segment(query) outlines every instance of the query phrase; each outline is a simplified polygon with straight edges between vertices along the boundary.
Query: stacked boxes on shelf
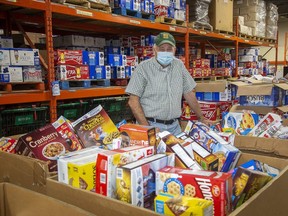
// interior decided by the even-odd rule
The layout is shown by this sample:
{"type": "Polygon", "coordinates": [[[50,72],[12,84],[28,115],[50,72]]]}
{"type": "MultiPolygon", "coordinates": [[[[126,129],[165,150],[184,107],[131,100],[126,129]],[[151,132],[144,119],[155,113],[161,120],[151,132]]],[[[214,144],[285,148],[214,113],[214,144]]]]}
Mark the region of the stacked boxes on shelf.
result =
{"type": "Polygon", "coordinates": [[[277,6],[271,3],[267,3],[267,9],[266,26],[266,37],[269,38],[277,40],[278,23],[279,13],[278,15],[278,10],[277,6]]]}
{"type": "Polygon", "coordinates": [[[194,59],[192,62],[193,64],[191,69],[189,70],[192,77],[209,77],[211,75],[210,60],[208,59],[194,59]]]}
{"type": "Polygon", "coordinates": [[[193,23],[193,27],[197,28],[205,26],[211,28],[212,30],[212,26],[210,24],[210,20],[208,14],[209,10],[209,6],[211,2],[211,0],[204,0],[206,1],[200,0],[196,0],[194,1],[190,1],[188,2],[189,6],[189,22],[192,23],[193,23]]]}
{"type": "Polygon", "coordinates": [[[154,9],[154,13],[156,17],[168,17],[174,19],[185,21],[186,19],[186,0],[177,0],[173,1],[165,0],[155,0],[154,3],[155,4],[154,9]]]}
{"type": "Polygon", "coordinates": [[[124,8],[132,11],[136,11],[149,14],[153,14],[154,12],[154,0],[111,0],[110,3],[111,8],[124,8]]]}
{"type": "Polygon", "coordinates": [[[262,71],[260,71],[258,66],[259,66],[258,56],[259,54],[259,48],[240,48],[238,52],[239,66],[240,70],[238,70],[238,74],[241,75],[255,75],[262,71]]]}

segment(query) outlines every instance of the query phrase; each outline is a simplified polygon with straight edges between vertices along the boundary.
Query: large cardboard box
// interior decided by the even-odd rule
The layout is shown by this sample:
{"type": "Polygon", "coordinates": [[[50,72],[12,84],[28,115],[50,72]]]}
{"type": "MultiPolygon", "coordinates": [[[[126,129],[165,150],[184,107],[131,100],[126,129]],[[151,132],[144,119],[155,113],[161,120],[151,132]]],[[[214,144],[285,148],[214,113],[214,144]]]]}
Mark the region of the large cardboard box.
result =
{"type": "Polygon", "coordinates": [[[212,0],[209,7],[209,13],[210,23],[213,27],[216,30],[220,30],[229,32],[233,32],[233,0],[212,0]]]}
{"type": "Polygon", "coordinates": [[[68,215],[87,216],[92,214],[84,210],[66,203],[36,192],[8,183],[0,183],[0,216],[17,216],[21,215],[22,216],[47,216],[51,215],[55,216],[68,215]]]}

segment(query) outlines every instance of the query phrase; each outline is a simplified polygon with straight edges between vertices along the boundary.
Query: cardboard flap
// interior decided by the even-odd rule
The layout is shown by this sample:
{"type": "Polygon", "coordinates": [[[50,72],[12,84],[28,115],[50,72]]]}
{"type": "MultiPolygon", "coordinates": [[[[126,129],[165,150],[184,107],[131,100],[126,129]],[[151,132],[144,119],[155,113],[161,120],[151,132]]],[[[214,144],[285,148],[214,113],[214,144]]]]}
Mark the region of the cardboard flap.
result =
{"type": "Polygon", "coordinates": [[[288,141],[286,140],[277,139],[271,138],[265,138],[246,136],[242,136],[236,135],[235,138],[234,145],[241,150],[251,150],[259,152],[269,153],[278,156],[288,157],[288,141]]]}
{"type": "Polygon", "coordinates": [[[0,182],[9,182],[18,185],[20,185],[26,188],[37,191],[42,192],[45,190],[46,180],[46,178],[50,175],[48,171],[48,163],[32,158],[27,157],[19,155],[10,154],[5,152],[0,152],[0,182]]]}
{"type": "Polygon", "coordinates": [[[238,86],[237,96],[254,95],[271,95],[273,86],[272,84],[268,84],[266,85],[254,85],[242,86],[238,86]]]}
{"type": "Polygon", "coordinates": [[[226,87],[227,83],[226,81],[217,81],[213,82],[209,82],[197,83],[196,88],[195,87],[196,92],[224,92],[226,87]]]}
{"type": "Polygon", "coordinates": [[[274,85],[284,90],[288,90],[288,84],[284,83],[278,83],[280,84],[276,84],[274,85]]]}
{"type": "Polygon", "coordinates": [[[257,114],[264,114],[264,115],[270,112],[274,112],[273,111],[274,108],[272,107],[256,106],[247,106],[233,105],[230,110],[230,112],[243,112],[243,110],[248,110],[253,111],[257,114]]]}
{"type": "Polygon", "coordinates": [[[230,84],[235,85],[239,87],[240,86],[248,86],[250,85],[244,82],[238,81],[234,81],[236,82],[230,82],[230,84]]]}
{"type": "Polygon", "coordinates": [[[276,108],[283,112],[285,113],[288,112],[288,106],[281,106],[283,107],[278,107],[276,108]]]}

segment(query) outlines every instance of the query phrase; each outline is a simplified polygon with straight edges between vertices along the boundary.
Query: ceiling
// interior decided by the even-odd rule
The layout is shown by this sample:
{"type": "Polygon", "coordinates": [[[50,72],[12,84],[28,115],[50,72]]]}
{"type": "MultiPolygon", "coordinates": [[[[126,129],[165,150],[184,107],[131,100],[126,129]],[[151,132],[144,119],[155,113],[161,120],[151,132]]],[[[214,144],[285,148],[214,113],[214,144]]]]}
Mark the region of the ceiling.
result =
{"type": "Polygon", "coordinates": [[[278,6],[278,11],[280,20],[281,18],[284,19],[288,19],[288,0],[266,0],[266,2],[270,2],[278,6]]]}

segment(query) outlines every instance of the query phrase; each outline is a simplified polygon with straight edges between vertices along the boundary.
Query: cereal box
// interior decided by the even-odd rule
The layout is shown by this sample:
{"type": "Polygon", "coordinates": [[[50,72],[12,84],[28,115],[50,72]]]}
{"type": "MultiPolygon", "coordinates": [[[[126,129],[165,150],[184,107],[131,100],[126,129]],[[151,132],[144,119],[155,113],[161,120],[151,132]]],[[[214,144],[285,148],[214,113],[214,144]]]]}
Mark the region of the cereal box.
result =
{"type": "Polygon", "coordinates": [[[246,201],[259,190],[264,186],[271,180],[272,180],[272,177],[265,173],[240,167],[239,167],[236,172],[233,179],[233,188],[232,205],[233,209],[235,209],[241,205],[246,201]]]}
{"type": "Polygon", "coordinates": [[[185,140],[180,139],[178,138],[166,131],[159,133],[158,136],[162,139],[157,147],[157,152],[159,152],[160,147],[166,150],[164,152],[170,153],[169,152],[175,153],[175,158],[176,166],[193,169],[201,169],[191,156],[192,152],[188,152],[189,150],[187,147],[186,149],[181,145],[183,144],[184,146],[185,140]]]}
{"type": "Polygon", "coordinates": [[[81,160],[86,157],[88,157],[92,155],[97,155],[99,152],[106,151],[96,146],[90,146],[92,147],[85,148],[77,151],[71,152],[69,152],[63,155],[59,156],[58,160],[57,158],[58,176],[58,181],[61,182],[68,184],[69,184],[68,171],[68,162],[72,163],[75,161],[81,160]]]}
{"type": "Polygon", "coordinates": [[[49,171],[56,171],[57,169],[57,158],[61,155],[72,150],[60,133],[58,133],[56,129],[50,124],[48,124],[48,125],[20,137],[17,144],[26,146],[30,151],[34,153],[35,158],[45,161],[49,161],[49,171]]]}
{"type": "Polygon", "coordinates": [[[4,137],[0,138],[0,151],[2,151],[10,153],[16,153],[15,147],[17,143],[17,140],[7,137],[4,137]]]}
{"type": "Polygon", "coordinates": [[[173,215],[189,216],[193,215],[198,216],[213,216],[213,202],[210,200],[208,200],[197,198],[185,196],[175,196],[171,194],[160,193],[160,194],[156,196],[155,201],[154,199],[155,212],[161,214],[175,216],[173,215]]]}
{"type": "Polygon", "coordinates": [[[223,112],[222,125],[222,127],[223,131],[230,132],[234,133],[238,135],[247,135],[255,126],[258,123],[259,119],[259,115],[250,113],[250,112],[245,111],[241,113],[235,112],[223,112]]]}
{"type": "Polygon", "coordinates": [[[132,145],[142,145],[146,146],[150,145],[154,146],[156,141],[156,134],[155,127],[149,126],[140,125],[132,124],[125,124],[119,127],[119,128],[122,140],[122,147],[126,147],[132,145]]]}
{"type": "Polygon", "coordinates": [[[231,211],[232,182],[231,174],[227,173],[207,171],[192,170],[180,168],[170,167],[168,166],[156,172],[156,195],[162,192],[171,194],[177,196],[182,195],[192,197],[200,198],[213,201],[214,207],[214,216],[221,216],[228,215],[231,211]]]}
{"type": "Polygon", "coordinates": [[[100,105],[95,108],[80,118],[73,122],[72,121],[72,126],[77,133],[85,147],[91,146],[94,145],[111,144],[114,138],[116,138],[120,136],[120,134],[117,128],[114,124],[101,105],[100,105]]]}
{"type": "Polygon", "coordinates": [[[52,124],[55,128],[62,136],[67,142],[70,146],[73,151],[82,149],[84,147],[81,141],[76,134],[69,122],[65,117],[61,116],[53,123],[52,124]]]}
{"type": "MultiPolygon", "coordinates": [[[[220,112],[218,102],[213,102],[199,101],[200,108],[202,113],[205,118],[212,121],[217,121],[215,120],[219,119],[219,112],[220,112]]],[[[185,100],[183,103],[183,106],[181,118],[184,120],[198,120],[197,116],[196,115],[187,103],[185,100]]]]}
{"type": "Polygon", "coordinates": [[[123,165],[154,155],[154,146],[148,146],[147,147],[141,146],[131,146],[125,148],[114,150],[101,152],[97,158],[96,175],[96,192],[109,197],[116,198],[116,168],[123,165]]]}
{"type": "Polygon", "coordinates": [[[117,168],[116,183],[116,195],[117,199],[131,204],[136,206],[148,208],[152,210],[154,206],[155,190],[155,181],[156,171],[167,166],[167,165],[174,166],[174,154],[167,156],[164,154],[158,154],[129,164],[117,168]]]}

